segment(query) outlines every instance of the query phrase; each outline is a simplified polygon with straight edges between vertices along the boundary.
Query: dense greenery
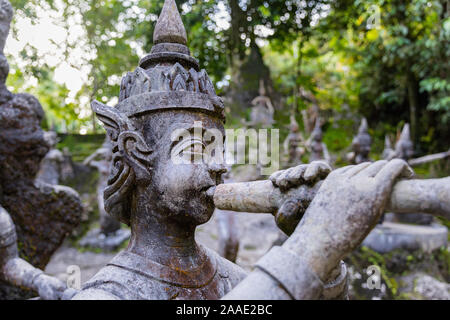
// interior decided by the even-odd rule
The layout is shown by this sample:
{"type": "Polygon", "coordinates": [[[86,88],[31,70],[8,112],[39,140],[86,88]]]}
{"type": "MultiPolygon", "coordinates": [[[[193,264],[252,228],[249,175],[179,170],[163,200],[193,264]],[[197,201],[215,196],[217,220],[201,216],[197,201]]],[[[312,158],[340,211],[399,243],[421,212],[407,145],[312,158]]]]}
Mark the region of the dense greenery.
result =
{"type": "MultiPolygon", "coordinates": [[[[282,138],[286,133],[290,113],[293,109],[302,127],[301,110],[317,109],[326,120],[324,140],[332,151],[341,151],[347,148],[362,116],[367,116],[374,140],[375,153],[381,153],[385,133],[395,138],[404,122],[410,122],[418,154],[442,150],[449,147],[450,135],[450,96],[449,63],[450,23],[448,2],[444,0],[342,0],[288,1],[240,0],[176,0],[188,33],[190,48],[217,84],[220,93],[228,97],[230,124],[240,124],[238,117],[248,115],[248,103],[257,93],[259,80],[263,78],[276,109],[277,126],[283,129],[282,138]]],[[[89,104],[89,100],[96,99],[113,104],[117,96],[121,77],[136,67],[139,59],[151,48],[153,26],[164,1],[124,0],[10,0],[16,10],[12,36],[17,38],[19,22],[28,19],[32,25],[48,18],[66,32],[65,39],[53,42],[59,54],[51,51],[43,53],[28,43],[18,56],[8,56],[13,71],[8,80],[8,85],[15,91],[26,91],[37,95],[47,112],[47,127],[53,127],[60,132],[89,132],[100,129],[98,124],[93,125],[89,104]],[[56,68],[65,62],[83,75],[83,85],[74,93],[55,79],[56,68]]]]}

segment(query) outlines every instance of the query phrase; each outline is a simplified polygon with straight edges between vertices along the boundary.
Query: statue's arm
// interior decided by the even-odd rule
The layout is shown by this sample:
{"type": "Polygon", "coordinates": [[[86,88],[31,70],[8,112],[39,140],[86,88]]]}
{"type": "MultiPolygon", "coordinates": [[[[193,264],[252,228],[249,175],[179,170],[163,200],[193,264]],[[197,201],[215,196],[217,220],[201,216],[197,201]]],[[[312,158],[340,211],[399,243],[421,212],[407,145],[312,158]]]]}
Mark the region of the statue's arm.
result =
{"type": "Polygon", "coordinates": [[[61,298],[67,288],[63,282],[47,275],[41,270],[33,266],[19,256],[17,245],[17,237],[14,224],[9,214],[4,208],[0,206],[0,276],[3,280],[16,286],[27,288],[39,292],[40,298],[52,300],[61,298]]]}
{"type": "Polygon", "coordinates": [[[311,299],[319,299],[324,287],[323,283],[317,275],[312,271],[307,262],[293,252],[282,247],[274,247],[258,261],[253,272],[252,272],[230,292],[222,298],[226,300],[285,300],[296,299],[300,300],[311,299]]]}
{"type": "Polygon", "coordinates": [[[323,283],[333,277],[334,271],[344,257],[357,247],[376,224],[385,208],[395,182],[399,177],[410,177],[413,173],[405,161],[396,159],[389,162],[383,160],[372,163],[368,162],[335,170],[326,178],[304,215],[292,234],[281,247],[275,247],[258,262],[254,271],[231,291],[223,299],[319,299],[322,293],[325,298],[345,298],[346,292],[346,276],[341,273],[330,285],[323,283]],[[334,297],[326,294],[328,289],[335,290],[334,297]]]}

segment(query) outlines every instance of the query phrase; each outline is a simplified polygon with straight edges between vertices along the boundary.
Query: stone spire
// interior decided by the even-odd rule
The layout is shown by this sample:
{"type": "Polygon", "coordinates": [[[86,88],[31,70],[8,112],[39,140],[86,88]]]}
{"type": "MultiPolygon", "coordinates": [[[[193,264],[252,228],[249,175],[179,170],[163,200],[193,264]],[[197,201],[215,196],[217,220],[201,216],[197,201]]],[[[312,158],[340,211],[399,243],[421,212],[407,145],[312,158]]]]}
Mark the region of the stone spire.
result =
{"type": "Polygon", "coordinates": [[[367,134],[368,132],[368,125],[367,120],[364,116],[364,118],[362,118],[360,126],[358,132],[360,134],[367,134]]]}
{"type": "Polygon", "coordinates": [[[315,123],[315,127],[312,133],[311,134],[313,140],[320,141],[322,140],[322,136],[321,121],[320,117],[317,117],[315,123]]]}
{"type": "Polygon", "coordinates": [[[410,137],[410,128],[409,123],[406,123],[403,128],[400,136],[399,141],[406,141],[411,140],[410,137]]]}
{"type": "Polygon", "coordinates": [[[399,139],[396,144],[395,149],[396,157],[406,160],[410,159],[413,156],[414,152],[414,148],[413,143],[410,137],[410,128],[408,123],[406,123],[403,128],[399,139]]]}
{"type": "Polygon", "coordinates": [[[392,149],[392,147],[390,139],[388,135],[385,135],[385,141],[384,148],[387,149],[392,149]]]}
{"type": "Polygon", "coordinates": [[[175,0],[165,0],[164,5],[155,27],[153,37],[154,44],[163,43],[176,43],[186,45],[187,43],[187,35],[180,15],[176,5],[175,0]]]}

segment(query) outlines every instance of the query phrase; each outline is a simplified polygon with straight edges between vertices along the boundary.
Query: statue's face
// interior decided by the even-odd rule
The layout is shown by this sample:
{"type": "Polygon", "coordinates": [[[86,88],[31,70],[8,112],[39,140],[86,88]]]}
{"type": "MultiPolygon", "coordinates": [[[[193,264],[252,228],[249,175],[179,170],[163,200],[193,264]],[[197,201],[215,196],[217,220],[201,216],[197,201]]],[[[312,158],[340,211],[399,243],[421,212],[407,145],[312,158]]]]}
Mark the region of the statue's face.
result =
{"type": "Polygon", "coordinates": [[[212,141],[204,131],[212,132],[219,135],[216,139],[224,139],[224,128],[220,120],[198,112],[176,111],[165,111],[147,117],[144,124],[144,138],[153,151],[155,157],[153,163],[151,182],[146,191],[150,199],[149,205],[153,205],[160,216],[170,217],[182,222],[200,224],[207,222],[210,218],[214,210],[214,206],[211,191],[207,193],[208,189],[222,182],[222,175],[226,170],[224,165],[218,161],[209,162],[200,155],[212,147],[223,155],[223,144],[212,141]],[[195,155],[198,161],[185,161],[195,155]],[[185,160],[180,162],[181,157],[185,160]],[[198,126],[201,121],[201,128],[198,126]],[[185,134],[180,136],[180,132],[185,134]]]}

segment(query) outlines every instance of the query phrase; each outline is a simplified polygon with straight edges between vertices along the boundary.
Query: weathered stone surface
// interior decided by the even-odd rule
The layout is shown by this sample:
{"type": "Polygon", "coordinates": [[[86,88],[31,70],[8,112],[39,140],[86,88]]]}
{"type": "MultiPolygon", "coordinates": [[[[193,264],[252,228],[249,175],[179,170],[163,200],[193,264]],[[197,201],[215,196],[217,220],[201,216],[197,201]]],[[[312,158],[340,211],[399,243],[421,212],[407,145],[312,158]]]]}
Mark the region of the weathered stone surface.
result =
{"type": "Polygon", "coordinates": [[[402,249],[411,251],[420,249],[426,252],[430,252],[443,246],[446,247],[447,243],[448,231],[446,227],[438,224],[433,224],[430,226],[422,226],[402,224],[398,223],[385,222],[377,226],[366,238],[362,244],[377,252],[384,253],[392,251],[396,249],[402,249]]]}

